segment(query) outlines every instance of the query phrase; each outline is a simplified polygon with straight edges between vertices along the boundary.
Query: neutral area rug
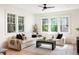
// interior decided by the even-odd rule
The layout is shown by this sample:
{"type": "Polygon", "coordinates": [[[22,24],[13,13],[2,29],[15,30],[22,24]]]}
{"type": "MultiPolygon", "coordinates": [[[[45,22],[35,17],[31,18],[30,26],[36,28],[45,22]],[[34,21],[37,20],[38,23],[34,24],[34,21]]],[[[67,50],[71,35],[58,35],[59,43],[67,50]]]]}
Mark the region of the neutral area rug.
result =
{"type": "Polygon", "coordinates": [[[48,45],[44,44],[40,47],[38,48],[37,49],[35,45],[33,45],[27,48],[24,48],[24,49],[20,51],[16,51],[11,49],[8,49],[6,53],[8,54],[6,55],[76,55],[77,54],[76,50],[76,46],[74,45],[66,44],[63,46],[55,46],[57,47],[53,50],[51,50],[51,45],[48,45]]]}

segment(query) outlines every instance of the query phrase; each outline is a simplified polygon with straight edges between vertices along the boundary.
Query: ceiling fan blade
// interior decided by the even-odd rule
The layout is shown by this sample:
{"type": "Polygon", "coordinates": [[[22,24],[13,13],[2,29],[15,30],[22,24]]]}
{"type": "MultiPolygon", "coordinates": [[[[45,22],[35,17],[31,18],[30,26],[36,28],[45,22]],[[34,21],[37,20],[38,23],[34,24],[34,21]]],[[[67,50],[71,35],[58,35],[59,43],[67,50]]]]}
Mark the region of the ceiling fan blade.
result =
{"type": "Polygon", "coordinates": [[[49,8],[55,8],[55,6],[47,6],[47,4],[45,4],[37,6],[43,8],[42,11],[43,11],[49,8]]]}
{"type": "Polygon", "coordinates": [[[42,8],[44,7],[39,5],[38,7],[42,7],[42,8]]]}
{"type": "Polygon", "coordinates": [[[46,7],[49,8],[55,8],[55,6],[51,7],[46,7]]]}

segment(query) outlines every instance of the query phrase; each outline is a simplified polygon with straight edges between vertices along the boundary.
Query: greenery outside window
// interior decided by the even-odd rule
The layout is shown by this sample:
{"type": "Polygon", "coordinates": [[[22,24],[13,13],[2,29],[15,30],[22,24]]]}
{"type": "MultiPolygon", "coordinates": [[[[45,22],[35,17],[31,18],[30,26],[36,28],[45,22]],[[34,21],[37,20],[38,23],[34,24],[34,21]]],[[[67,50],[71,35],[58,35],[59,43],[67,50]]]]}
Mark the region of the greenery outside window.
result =
{"type": "Polygon", "coordinates": [[[42,21],[42,31],[44,32],[64,32],[62,33],[66,32],[65,33],[69,32],[69,17],[67,16],[63,16],[61,17],[54,17],[50,19],[46,18],[43,18],[42,21]],[[49,22],[48,23],[48,21],[49,21],[49,22]],[[49,25],[48,26],[48,24],[49,24],[49,25]],[[48,31],[48,30],[49,30],[50,31],[48,31]]]}
{"type": "Polygon", "coordinates": [[[58,30],[57,19],[55,17],[51,19],[51,32],[57,32],[58,30]]]}
{"type": "Polygon", "coordinates": [[[48,32],[48,19],[42,19],[42,31],[44,32],[48,32]]]}

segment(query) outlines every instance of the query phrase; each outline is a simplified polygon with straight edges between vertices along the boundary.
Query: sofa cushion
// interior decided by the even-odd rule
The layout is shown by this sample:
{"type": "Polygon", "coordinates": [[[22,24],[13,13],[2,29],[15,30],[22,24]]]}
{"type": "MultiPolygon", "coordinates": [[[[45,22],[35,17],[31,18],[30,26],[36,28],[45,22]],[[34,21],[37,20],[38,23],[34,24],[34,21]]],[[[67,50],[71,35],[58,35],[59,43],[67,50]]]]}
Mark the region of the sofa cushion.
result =
{"type": "Polygon", "coordinates": [[[23,39],[22,44],[32,42],[34,40],[26,39],[28,40],[24,40],[23,39]]]}

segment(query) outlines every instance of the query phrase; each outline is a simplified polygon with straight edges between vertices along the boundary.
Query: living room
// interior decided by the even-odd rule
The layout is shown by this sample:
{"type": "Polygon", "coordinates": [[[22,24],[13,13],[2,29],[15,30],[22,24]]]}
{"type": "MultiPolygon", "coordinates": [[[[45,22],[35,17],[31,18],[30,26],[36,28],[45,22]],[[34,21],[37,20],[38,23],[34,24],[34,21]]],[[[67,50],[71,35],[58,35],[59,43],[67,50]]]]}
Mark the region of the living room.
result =
{"type": "MultiPolygon", "coordinates": [[[[78,24],[79,20],[78,21],[79,17],[79,5],[77,4],[18,4],[19,5],[15,4],[1,4],[0,7],[0,28],[1,26],[0,32],[1,36],[0,34],[0,47],[6,46],[6,48],[1,49],[6,51],[6,55],[64,55],[62,54],[67,55],[65,54],[70,55],[77,55],[77,49],[76,45],[77,47],[77,41],[76,43],[77,39],[76,38],[78,37],[79,23],[78,24]],[[64,37],[64,41],[63,39],[59,39],[56,41],[56,45],[54,49],[55,50],[51,50],[51,44],[47,45],[47,42],[39,48],[36,48],[36,42],[39,45],[37,42],[37,39],[40,37],[34,37],[36,34],[36,36],[38,35],[45,40],[51,39],[52,37],[53,41],[59,33],[61,35],[64,37]],[[14,36],[16,37],[17,35],[17,38],[19,34],[21,34],[25,35],[25,40],[26,38],[28,42],[23,45],[22,47],[25,47],[21,49],[19,48],[15,48],[16,46],[12,47],[10,44],[9,40],[13,40],[14,38],[13,44],[15,44],[14,41],[19,42],[15,40],[14,36]],[[53,5],[53,8],[48,8],[50,9],[46,8],[45,10],[42,10],[44,6],[45,5],[47,6],[45,7],[52,7],[53,5]],[[57,42],[58,40],[58,44],[57,46],[57,42]],[[16,51],[19,50],[21,51],[16,51]],[[40,7],[41,6],[43,7],[40,7]],[[31,41],[28,41],[29,40],[31,41]]],[[[18,43],[16,47],[20,47],[20,45],[18,46],[18,43]]],[[[51,43],[52,45],[54,44],[52,43],[51,43]]],[[[2,54],[2,51],[1,52],[2,54]]]]}

